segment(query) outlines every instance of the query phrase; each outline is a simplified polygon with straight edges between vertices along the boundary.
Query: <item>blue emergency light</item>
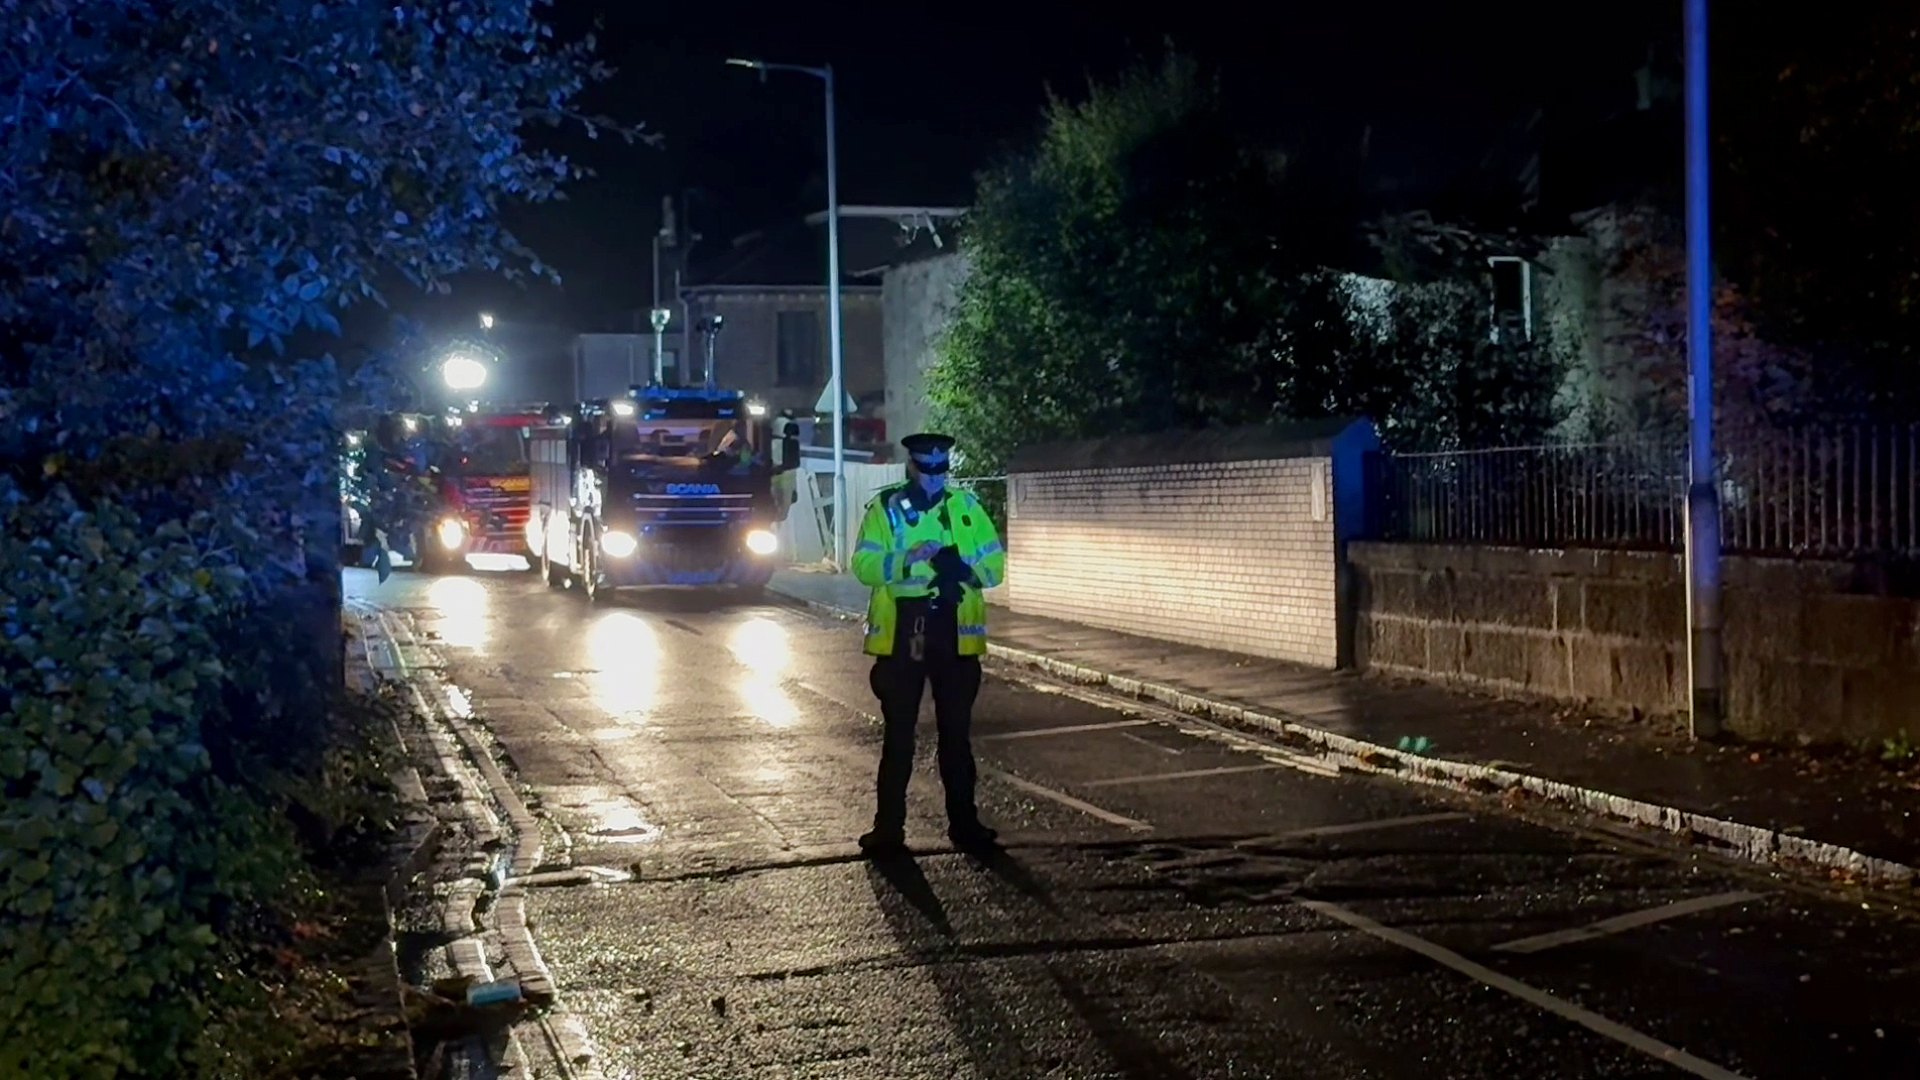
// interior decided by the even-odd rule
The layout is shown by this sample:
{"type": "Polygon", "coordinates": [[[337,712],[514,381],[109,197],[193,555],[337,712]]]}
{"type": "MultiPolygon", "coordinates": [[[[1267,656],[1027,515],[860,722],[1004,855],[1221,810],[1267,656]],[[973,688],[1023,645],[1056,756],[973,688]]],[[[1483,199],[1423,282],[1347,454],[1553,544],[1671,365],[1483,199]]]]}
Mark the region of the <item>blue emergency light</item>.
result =
{"type": "Polygon", "coordinates": [[[744,391],[734,389],[702,388],[677,388],[654,385],[630,387],[629,397],[648,403],[642,417],[649,420],[685,418],[690,415],[686,407],[695,406],[695,414],[706,414],[712,418],[727,419],[735,418],[739,412],[738,405],[744,398],[744,391]],[[701,405],[711,406],[711,413],[697,408],[701,405]]]}
{"type": "Polygon", "coordinates": [[[629,396],[639,400],[654,401],[683,401],[736,402],[744,399],[744,391],[736,389],[700,388],[677,388],[654,385],[630,387],[629,396]]]}

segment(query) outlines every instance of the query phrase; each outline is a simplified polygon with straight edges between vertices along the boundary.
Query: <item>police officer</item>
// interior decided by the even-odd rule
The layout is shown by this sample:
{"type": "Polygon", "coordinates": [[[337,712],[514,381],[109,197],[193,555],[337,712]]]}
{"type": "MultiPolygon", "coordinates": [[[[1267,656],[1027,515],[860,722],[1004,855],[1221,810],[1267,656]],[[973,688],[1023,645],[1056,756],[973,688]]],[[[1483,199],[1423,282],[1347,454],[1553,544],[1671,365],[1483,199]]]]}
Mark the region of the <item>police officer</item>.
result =
{"type": "Polygon", "coordinates": [[[975,799],[975,764],[970,741],[971,711],[982,681],[980,659],[986,648],[984,589],[999,585],[1005,574],[1005,550],[988,515],[972,493],[947,489],[953,438],[937,434],[916,434],[901,441],[909,456],[907,481],[881,491],[867,507],[851,565],[855,578],[872,589],[866,624],[865,652],[875,658],[869,682],[880,703],[885,723],[873,830],[859,838],[862,849],[876,856],[903,851],[907,792],[912,766],[915,730],[924,687],[931,684],[938,737],[938,762],[946,799],[950,839],[962,849],[991,848],[997,834],[979,821],[975,799]]]}

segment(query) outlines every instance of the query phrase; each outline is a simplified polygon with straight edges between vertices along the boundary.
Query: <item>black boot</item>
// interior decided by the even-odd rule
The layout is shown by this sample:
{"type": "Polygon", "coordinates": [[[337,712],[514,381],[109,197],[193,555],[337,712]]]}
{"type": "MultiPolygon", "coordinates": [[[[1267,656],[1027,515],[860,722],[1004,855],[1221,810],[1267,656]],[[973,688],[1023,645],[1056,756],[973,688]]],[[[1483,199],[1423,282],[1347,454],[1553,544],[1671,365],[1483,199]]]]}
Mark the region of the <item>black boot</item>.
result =
{"type": "Polygon", "coordinates": [[[873,858],[899,857],[907,852],[903,828],[877,825],[873,829],[861,836],[858,842],[863,853],[873,858]]]}
{"type": "Polygon", "coordinates": [[[950,824],[949,837],[956,848],[963,851],[980,852],[997,849],[997,831],[974,819],[967,822],[950,824]]]}

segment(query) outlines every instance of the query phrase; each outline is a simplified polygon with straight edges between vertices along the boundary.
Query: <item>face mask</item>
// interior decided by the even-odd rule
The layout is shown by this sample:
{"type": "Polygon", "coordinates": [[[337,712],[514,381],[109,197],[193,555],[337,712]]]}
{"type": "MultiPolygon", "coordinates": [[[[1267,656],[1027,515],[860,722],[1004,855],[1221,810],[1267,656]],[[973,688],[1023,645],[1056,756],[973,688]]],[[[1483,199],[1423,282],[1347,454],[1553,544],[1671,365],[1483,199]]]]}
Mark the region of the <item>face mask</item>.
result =
{"type": "Polygon", "coordinates": [[[937,473],[919,473],[917,477],[918,484],[923,491],[930,495],[937,494],[946,488],[948,478],[944,471],[937,473]]]}

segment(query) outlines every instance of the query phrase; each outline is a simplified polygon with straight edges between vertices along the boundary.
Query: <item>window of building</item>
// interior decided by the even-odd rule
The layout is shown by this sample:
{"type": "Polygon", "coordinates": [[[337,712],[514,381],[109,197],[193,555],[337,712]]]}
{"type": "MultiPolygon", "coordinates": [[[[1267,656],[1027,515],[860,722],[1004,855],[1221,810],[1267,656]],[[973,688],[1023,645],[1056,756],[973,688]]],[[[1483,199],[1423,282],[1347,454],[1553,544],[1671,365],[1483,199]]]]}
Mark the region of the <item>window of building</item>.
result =
{"type": "Polygon", "coordinates": [[[777,313],[776,384],[780,386],[811,387],[820,383],[821,321],[817,312],[809,310],[782,312],[777,313]]]}
{"type": "Polygon", "coordinates": [[[1531,267],[1524,259],[1512,256],[1500,256],[1489,259],[1492,276],[1492,318],[1491,339],[1494,343],[1531,341],[1534,331],[1533,320],[1531,267]]]}

